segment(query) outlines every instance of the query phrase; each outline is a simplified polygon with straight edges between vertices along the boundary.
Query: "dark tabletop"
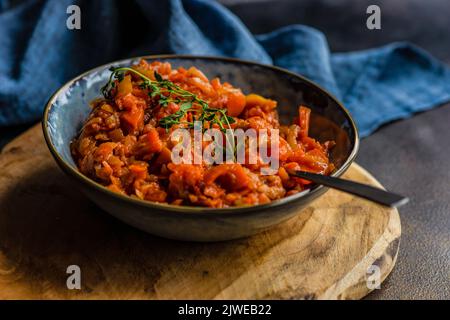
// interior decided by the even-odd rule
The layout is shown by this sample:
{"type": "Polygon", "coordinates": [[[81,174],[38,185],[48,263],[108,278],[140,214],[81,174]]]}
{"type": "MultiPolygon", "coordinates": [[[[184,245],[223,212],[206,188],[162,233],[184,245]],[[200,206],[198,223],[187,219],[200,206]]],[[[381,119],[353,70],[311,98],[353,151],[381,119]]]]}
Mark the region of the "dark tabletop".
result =
{"type": "MultiPolygon", "coordinates": [[[[406,120],[398,121],[384,126],[369,137],[362,140],[361,147],[357,161],[368,170],[387,188],[410,197],[410,203],[400,209],[402,224],[401,247],[396,267],[381,288],[369,295],[367,299],[450,299],[450,168],[450,103],[406,120]]],[[[423,47],[450,64],[450,21],[446,13],[450,13],[450,2],[446,0],[399,0],[395,1],[355,0],[222,0],[255,33],[268,32],[275,28],[294,23],[303,23],[317,28],[327,34],[332,51],[344,51],[367,48],[401,40],[409,40],[423,47]],[[369,31],[366,27],[366,7],[371,4],[377,4],[381,7],[382,30],[369,31]]],[[[30,126],[0,128],[0,147],[30,126]]]]}
{"type": "MultiPolygon", "coordinates": [[[[450,103],[406,120],[398,121],[384,126],[369,137],[362,140],[361,147],[357,161],[368,170],[388,189],[394,190],[411,198],[410,203],[400,209],[402,224],[402,233],[401,244],[397,265],[381,289],[377,290],[366,298],[371,299],[450,299],[450,103]]],[[[415,0],[378,1],[370,0],[272,0],[223,0],[247,25],[255,33],[268,32],[278,27],[294,23],[306,24],[317,28],[327,35],[332,51],[346,51],[378,46],[389,42],[405,40],[411,41],[425,48],[439,58],[450,64],[450,21],[446,13],[450,13],[450,2],[446,0],[431,0],[427,1],[415,0]],[[369,4],[378,4],[381,9],[381,30],[370,31],[366,27],[366,9],[369,4]]]]}

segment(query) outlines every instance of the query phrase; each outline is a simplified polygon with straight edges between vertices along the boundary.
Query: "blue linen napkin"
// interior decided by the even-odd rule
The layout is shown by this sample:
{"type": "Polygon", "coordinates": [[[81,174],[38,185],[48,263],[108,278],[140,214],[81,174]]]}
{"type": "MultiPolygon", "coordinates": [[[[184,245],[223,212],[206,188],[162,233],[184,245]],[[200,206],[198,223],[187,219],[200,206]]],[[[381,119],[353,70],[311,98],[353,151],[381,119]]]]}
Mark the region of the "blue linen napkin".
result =
{"type": "Polygon", "coordinates": [[[171,53],[228,56],[276,65],[304,75],[330,91],[344,103],[356,120],[361,136],[367,136],[384,123],[409,116],[416,112],[428,109],[450,100],[450,69],[421,49],[407,43],[395,43],[379,48],[351,53],[330,53],[326,39],[322,33],[308,26],[296,25],[283,28],[268,34],[252,35],[239,19],[217,2],[204,0],[174,0],[166,1],[134,0],[130,1],[110,0],[45,0],[23,1],[0,0],[0,126],[24,123],[36,120],[40,117],[45,102],[58,87],[72,77],[90,68],[116,59],[146,54],[171,53]],[[77,4],[81,10],[81,30],[70,30],[66,28],[67,6],[77,4]]]}

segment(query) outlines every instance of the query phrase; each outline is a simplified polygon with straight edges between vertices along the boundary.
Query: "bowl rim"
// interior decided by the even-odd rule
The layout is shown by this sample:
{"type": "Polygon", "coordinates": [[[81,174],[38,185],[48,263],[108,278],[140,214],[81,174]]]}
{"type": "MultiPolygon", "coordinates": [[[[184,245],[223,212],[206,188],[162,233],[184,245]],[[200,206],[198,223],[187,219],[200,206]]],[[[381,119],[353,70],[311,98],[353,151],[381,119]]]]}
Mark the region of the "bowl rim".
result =
{"type": "Polygon", "coordinates": [[[319,192],[325,187],[322,185],[317,185],[310,189],[263,204],[221,208],[215,208],[196,206],[187,206],[159,203],[132,197],[114,192],[90,178],[86,176],[69,164],[59,153],[54,146],[48,130],[48,117],[51,109],[57,97],[74,83],[94,72],[103,70],[115,64],[120,64],[139,59],[151,60],[164,59],[183,59],[216,60],[224,62],[259,66],[273,71],[285,73],[291,76],[299,78],[303,81],[317,88],[324,93],[335,102],[344,113],[351,126],[354,133],[354,141],[352,151],[340,168],[330,175],[339,178],[350,166],[356,157],[359,149],[359,136],[358,129],[352,117],[349,112],[337,98],[322,87],[314,82],[303,76],[283,68],[253,61],[221,56],[170,54],[160,54],[158,55],[149,55],[139,56],[113,61],[90,69],[84,72],[68,81],[54,92],[48,100],[45,106],[41,123],[45,140],[48,147],[53,157],[61,169],[75,178],[100,192],[131,204],[145,207],[149,209],[154,209],[187,214],[241,214],[244,212],[257,211],[261,211],[281,206],[307,196],[311,196],[319,192]]]}

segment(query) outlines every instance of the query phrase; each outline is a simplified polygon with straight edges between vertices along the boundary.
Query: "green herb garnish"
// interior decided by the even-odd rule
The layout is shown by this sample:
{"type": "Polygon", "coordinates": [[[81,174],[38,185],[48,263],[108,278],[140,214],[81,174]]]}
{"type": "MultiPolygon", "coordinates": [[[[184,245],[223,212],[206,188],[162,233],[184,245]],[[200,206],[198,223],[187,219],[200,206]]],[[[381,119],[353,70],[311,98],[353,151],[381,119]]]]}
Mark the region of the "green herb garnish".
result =
{"type": "MultiPolygon", "coordinates": [[[[103,94],[106,99],[113,99],[111,91],[117,86],[115,80],[122,81],[126,72],[130,72],[139,76],[143,81],[140,85],[140,89],[148,89],[150,97],[156,100],[160,106],[165,107],[171,102],[178,104],[181,108],[174,113],[159,120],[159,125],[164,128],[169,129],[174,125],[182,124],[181,120],[186,116],[187,112],[192,111],[197,112],[197,117],[193,120],[202,121],[202,125],[206,121],[217,124],[222,131],[226,131],[225,124],[230,128],[230,124],[235,122],[234,118],[227,115],[227,109],[218,109],[209,107],[208,103],[194,94],[188,91],[183,89],[169,80],[165,80],[159,73],[155,72],[155,80],[152,80],[140,72],[129,67],[110,67],[111,74],[108,83],[101,89],[103,94]]],[[[188,128],[193,128],[193,122],[185,123],[188,128]]]]}

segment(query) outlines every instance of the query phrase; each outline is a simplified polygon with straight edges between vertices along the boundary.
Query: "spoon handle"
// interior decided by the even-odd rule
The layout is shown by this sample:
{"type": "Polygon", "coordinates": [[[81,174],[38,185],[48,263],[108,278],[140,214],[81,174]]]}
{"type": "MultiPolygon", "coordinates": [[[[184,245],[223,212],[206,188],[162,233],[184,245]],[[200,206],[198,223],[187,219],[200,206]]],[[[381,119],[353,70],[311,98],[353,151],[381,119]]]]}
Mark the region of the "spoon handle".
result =
{"type": "Polygon", "coordinates": [[[398,207],[406,203],[410,200],[406,197],[380,189],[364,184],[339,178],[317,174],[301,171],[293,171],[290,173],[300,178],[307,180],[349,193],[390,207],[398,207]]]}

